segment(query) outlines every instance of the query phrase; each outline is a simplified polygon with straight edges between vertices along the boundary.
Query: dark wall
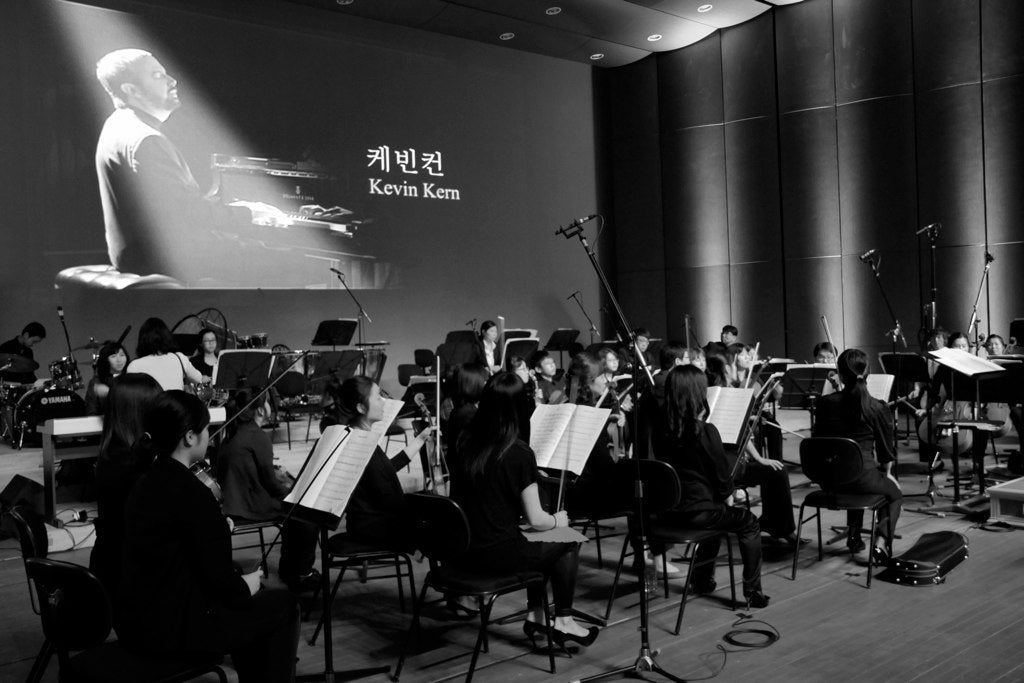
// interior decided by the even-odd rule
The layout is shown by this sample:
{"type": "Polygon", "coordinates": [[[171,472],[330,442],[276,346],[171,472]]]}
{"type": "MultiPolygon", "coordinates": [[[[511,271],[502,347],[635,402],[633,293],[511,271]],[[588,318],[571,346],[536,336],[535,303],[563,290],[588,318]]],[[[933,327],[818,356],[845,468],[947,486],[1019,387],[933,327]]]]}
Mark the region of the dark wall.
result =
{"type": "Polygon", "coordinates": [[[631,316],[656,321],[664,312],[667,335],[682,338],[684,313],[693,315],[700,342],[715,338],[722,324],[736,323],[745,342],[761,341],[763,352],[803,359],[824,336],[821,317],[825,315],[837,344],[885,351],[892,323],[872,270],[857,257],[872,248],[881,256],[879,278],[910,343],[914,346],[929,285],[929,246],[914,233],[933,221],[943,223],[935,248],[939,324],[952,331],[966,328],[981,279],[986,249],[996,258],[980,306],[981,332],[1007,333],[1011,318],[1024,316],[1018,293],[1024,288],[1023,233],[1024,201],[1024,49],[1017,38],[1024,33],[1024,3],[1005,0],[808,0],[775,9],[745,24],[718,32],[697,44],[628,68],[643,72],[612,79],[611,99],[643,97],[652,109],[630,108],[611,143],[620,155],[629,154],[631,169],[660,177],[661,203],[648,191],[645,213],[661,212],[661,235],[650,233],[655,221],[636,222],[633,212],[616,213],[619,241],[641,231],[646,250],[618,249],[619,274],[644,271],[653,295],[630,289],[631,316]],[[664,268],[652,254],[661,238],[664,268]]]}

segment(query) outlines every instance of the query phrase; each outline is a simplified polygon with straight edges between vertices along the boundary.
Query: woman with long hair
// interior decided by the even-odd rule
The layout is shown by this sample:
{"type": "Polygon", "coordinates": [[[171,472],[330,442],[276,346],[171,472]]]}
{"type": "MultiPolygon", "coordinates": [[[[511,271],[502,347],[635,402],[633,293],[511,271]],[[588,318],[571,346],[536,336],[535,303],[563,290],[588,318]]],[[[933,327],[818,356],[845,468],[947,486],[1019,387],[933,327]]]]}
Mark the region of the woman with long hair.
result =
{"type": "Polygon", "coordinates": [[[477,337],[476,350],[475,355],[471,360],[486,366],[490,374],[500,372],[502,368],[502,350],[498,343],[499,331],[497,324],[491,320],[485,320],[481,325],[477,337]]]}
{"type": "MultiPolygon", "coordinates": [[[[867,354],[858,349],[847,349],[838,357],[837,368],[843,388],[840,392],[820,398],[817,402],[813,436],[850,438],[858,443],[863,455],[863,470],[856,480],[843,488],[843,492],[882,494],[889,504],[878,513],[876,542],[891,542],[901,510],[902,494],[899,485],[891,471],[895,456],[893,448],[893,417],[887,406],[868,392],[866,381],[869,371],[867,354]]],[[[848,546],[853,553],[858,552],[865,547],[859,533],[863,523],[863,511],[852,510],[848,512],[848,546]]],[[[877,545],[871,550],[873,559],[883,564],[889,560],[885,545],[877,545]]]]}
{"type": "MultiPolygon", "coordinates": [[[[452,464],[451,495],[465,512],[471,528],[471,547],[466,560],[477,570],[501,572],[540,571],[550,580],[555,607],[552,640],[561,645],[571,642],[587,646],[595,641],[599,632],[597,627],[586,629],[576,623],[571,614],[578,563],[579,543],[529,542],[520,531],[519,520],[523,515],[535,530],[547,530],[569,525],[565,510],[550,515],[542,508],[538,491],[538,472],[534,453],[521,437],[523,406],[529,403],[522,380],[514,374],[502,372],[490,378],[481,397],[478,410],[460,439],[457,460],[452,464]]],[[[528,611],[523,631],[532,639],[545,632],[542,590],[533,585],[528,591],[528,611]]]]}
{"type": "Polygon", "coordinates": [[[195,396],[178,390],[159,393],[144,412],[142,445],[155,460],[131,491],[126,508],[125,566],[121,587],[119,640],[127,649],[150,653],[209,652],[230,654],[241,681],[293,681],[298,634],[298,608],[294,597],[285,590],[260,590],[260,569],[241,575],[233,564],[229,525],[210,490],[191,473],[190,466],[204,458],[209,443],[207,407],[195,396]]]}
{"type": "Polygon", "coordinates": [[[124,372],[130,359],[126,350],[118,341],[108,340],[100,347],[95,364],[95,372],[86,389],[85,401],[88,414],[104,414],[107,400],[113,380],[124,372]]]}
{"type": "Polygon", "coordinates": [[[183,389],[186,383],[198,384],[210,381],[210,377],[203,375],[194,368],[188,357],[179,352],[171,332],[162,319],[151,317],[144,322],[139,331],[136,358],[127,366],[127,372],[140,372],[148,374],[158,381],[164,390],[183,389]]]}
{"type": "MultiPolygon", "coordinates": [[[[704,372],[692,365],[674,367],[667,377],[664,428],[655,451],[657,458],[672,465],[679,477],[682,490],[680,502],[676,509],[664,514],[659,521],[691,529],[710,529],[731,532],[737,534],[743,565],[743,592],[749,608],[760,608],[768,606],[769,598],[761,589],[761,544],[759,523],[749,510],[729,505],[734,486],[730,464],[726,458],[720,435],[716,427],[707,421],[707,380],[704,372]]],[[[695,569],[690,581],[696,594],[712,593],[716,587],[713,558],[719,553],[720,536],[700,543],[696,562],[708,562],[695,569]]]]}
{"type": "Polygon", "coordinates": [[[199,344],[195,352],[189,359],[193,367],[206,377],[212,377],[219,357],[218,338],[216,332],[209,328],[202,328],[199,333],[199,344]]]}
{"type": "MultiPolygon", "coordinates": [[[[427,427],[412,439],[403,451],[389,459],[379,446],[374,452],[353,492],[345,511],[347,531],[353,536],[371,544],[382,545],[399,550],[411,550],[414,545],[411,538],[411,530],[406,521],[403,489],[396,473],[408,464],[430,437],[431,428],[427,427]]],[[[367,376],[355,376],[344,381],[337,389],[335,399],[340,422],[352,429],[368,430],[383,417],[384,403],[379,386],[367,376]]]]}
{"type": "Polygon", "coordinates": [[[487,368],[479,363],[463,363],[454,368],[451,380],[452,393],[449,398],[451,402],[451,408],[446,424],[444,435],[447,441],[449,459],[457,446],[459,436],[471,420],[476,411],[489,375],[487,368]]]}
{"type": "Polygon", "coordinates": [[[125,529],[125,505],[133,485],[149,468],[153,458],[137,443],[144,432],[143,417],[150,403],[161,391],[159,384],[151,376],[140,373],[125,373],[111,382],[104,419],[100,448],[96,464],[97,517],[95,521],[96,541],[90,556],[90,569],[104,586],[112,600],[118,599],[125,529]]]}

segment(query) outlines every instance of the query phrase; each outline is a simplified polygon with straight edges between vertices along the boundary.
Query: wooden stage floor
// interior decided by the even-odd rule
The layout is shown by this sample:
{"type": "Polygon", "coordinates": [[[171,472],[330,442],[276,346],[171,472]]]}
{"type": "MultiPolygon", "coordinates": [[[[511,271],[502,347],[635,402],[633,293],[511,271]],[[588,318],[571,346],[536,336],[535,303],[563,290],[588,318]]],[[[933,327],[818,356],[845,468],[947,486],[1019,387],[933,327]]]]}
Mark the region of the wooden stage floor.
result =
{"type": "MultiPolygon", "coordinates": [[[[791,550],[765,544],[764,591],[773,598],[768,608],[751,612],[756,622],[737,624],[744,614],[729,605],[724,552],[716,572],[719,588],[711,597],[691,598],[680,636],[672,636],[682,581],[672,580],[672,597],[653,599],[650,638],[662,667],[686,680],[757,681],[1024,681],[1024,648],[1020,647],[1024,624],[1024,537],[1014,531],[1003,533],[982,529],[975,518],[951,513],[942,518],[909,511],[922,499],[907,500],[898,530],[897,554],[925,532],[948,529],[965,533],[970,541],[970,558],[950,573],[944,585],[916,588],[875,581],[871,589],[865,588],[864,553],[852,561],[843,541],[825,547],[825,560],[818,563],[813,543],[803,548],[796,581],[790,581],[791,550]],[[737,647],[722,639],[731,631],[743,628],[777,630],[780,639],[766,647],[737,647]]],[[[637,593],[631,576],[612,611],[612,620],[592,647],[557,656],[557,674],[546,672],[547,657],[531,650],[519,623],[492,628],[491,653],[482,654],[475,679],[482,681],[569,681],[634,663],[639,646],[637,593]]],[[[334,608],[333,651],[337,670],[395,664],[411,615],[400,612],[394,579],[362,582],[350,575],[342,586],[334,608]]],[[[0,541],[0,600],[4,606],[0,629],[0,681],[22,681],[43,639],[38,619],[32,612],[17,543],[11,539],[0,541]]],[[[474,622],[454,621],[439,605],[426,608],[422,638],[403,670],[402,681],[463,680],[475,634],[474,622]]],[[[616,536],[603,542],[605,566],[599,569],[593,541],[583,546],[575,607],[590,613],[603,613],[622,539],[616,536]]],[[[303,622],[299,673],[312,673],[323,670],[322,640],[308,646],[320,610],[314,609],[310,620],[303,622]]],[[[37,453],[12,451],[0,447],[0,487],[16,471],[39,478],[37,453]]],[[[276,444],[276,456],[289,469],[297,468],[305,454],[305,444],[276,444]]],[[[521,609],[526,596],[515,595],[499,599],[494,612],[498,616],[521,609]]],[[[88,547],[55,554],[57,559],[87,564],[88,547]]],[[[923,476],[903,476],[904,493],[923,491],[927,484],[923,476]]],[[[790,472],[797,506],[806,492],[799,469],[790,472]]],[[[799,437],[786,435],[786,458],[796,460],[799,437]]],[[[901,462],[916,461],[916,444],[901,445],[901,462]]],[[[757,645],[764,639],[756,633],[738,634],[739,641],[757,645]]],[[[840,513],[826,513],[825,525],[845,523],[840,513]]],[[[785,426],[801,430],[799,415],[787,416],[785,426]]],[[[275,551],[267,584],[277,586],[275,551]]],[[[57,663],[53,661],[44,680],[57,681],[57,663]]],[[[426,572],[426,563],[415,564],[418,580],[426,572]]],[[[805,526],[803,536],[814,539],[813,523],[805,526]]],[[[1001,440],[1002,447],[1015,447],[1015,436],[1001,440]]],[[[239,551],[239,558],[256,557],[257,551],[239,551]]],[[[666,680],[649,673],[649,681],[666,680]]],[[[386,680],[382,674],[365,680],[386,680]]]]}

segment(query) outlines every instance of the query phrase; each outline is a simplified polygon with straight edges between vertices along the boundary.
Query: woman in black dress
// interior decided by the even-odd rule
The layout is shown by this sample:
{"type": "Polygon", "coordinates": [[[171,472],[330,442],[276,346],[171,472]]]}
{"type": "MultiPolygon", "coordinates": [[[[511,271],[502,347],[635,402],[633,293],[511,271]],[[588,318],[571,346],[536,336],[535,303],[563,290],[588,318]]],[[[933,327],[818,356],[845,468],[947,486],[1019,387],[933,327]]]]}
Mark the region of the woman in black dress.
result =
{"type": "MultiPolygon", "coordinates": [[[[450,463],[452,474],[451,496],[464,510],[471,526],[471,546],[468,562],[476,569],[503,573],[529,571],[541,571],[551,583],[555,607],[552,641],[564,645],[567,641],[590,646],[600,633],[596,627],[586,629],[576,623],[571,614],[578,562],[579,544],[574,542],[555,543],[526,540],[518,524],[523,516],[536,531],[569,526],[566,511],[549,514],[542,509],[538,491],[536,458],[529,445],[520,439],[520,426],[528,399],[523,382],[515,374],[502,372],[492,377],[485,388],[477,412],[460,438],[457,461],[450,463]]],[[[532,638],[545,632],[542,591],[531,588],[528,592],[528,613],[523,631],[532,638]]]]}
{"type": "MultiPolygon", "coordinates": [[[[880,494],[886,497],[889,504],[878,512],[876,546],[871,550],[874,559],[881,564],[887,563],[888,555],[884,544],[887,538],[891,547],[890,529],[894,531],[901,511],[902,495],[899,485],[890,471],[895,460],[892,413],[884,403],[872,397],[867,390],[866,379],[869,373],[867,355],[859,349],[847,349],[838,357],[837,368],[843,387],[840,392],[820,398],[817,402],[813,436],[850,438],[859,444],[863,457],[863,471],[855,481],[843,488],[843,492],[880,494]]],[[[852,552],[858,552],[865,547],[859,533],[863,522],[863,511],[852,510],[848,512],[848,546],[852,552]]]]}
{"type": "MultiPolygon", "coordinates": [[[[748,510],[729,505],[734,484],[719,432],[715,426],[705,421],[707,414],[707,381],[704,373],[693,365],[677,367],[671,370],[666,381],[666,399],[664,428],[655,451],[656,457],[672,465],[679,477],[682,493],[678,508],[659,517],[659,521],[690,529],[711,529],[731,532],[737,534],[743,565],[743,591],[749,609],[768,606],[769,598],[761,590],[761,551],[760,528],[757,520],[748,510]]],[[[690,580],[695,592],[699,594],[712,592],[715,588],[713,559],[718,555],[720,537],[700,543],[697,562],[710,561],[696,569],[690,580]]]]}
{"type": "Polygon", "coordinates": [[[90,569],[101,582],[112,601],[118,598],[125,530],[125,506],[133,485],[148,470],[153,458],[137,444],[144,431],[142,419],[151,401],[162,392],[160,386],[150,375],[139,373],[126,373],[112,381],[104,418],[100,449],[96,465],[97,517],[95,521],[96,541],[90,556],[90,569]]]}

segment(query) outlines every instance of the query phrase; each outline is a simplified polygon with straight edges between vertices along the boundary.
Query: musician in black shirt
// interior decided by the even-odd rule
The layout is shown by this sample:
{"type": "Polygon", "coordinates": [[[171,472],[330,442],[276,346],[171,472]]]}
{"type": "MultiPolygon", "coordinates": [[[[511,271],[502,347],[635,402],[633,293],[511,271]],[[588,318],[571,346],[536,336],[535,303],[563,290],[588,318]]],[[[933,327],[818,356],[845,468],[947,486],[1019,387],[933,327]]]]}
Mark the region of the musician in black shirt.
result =
{"type": "MultiPolygon", "coordinates": [[[[31,322],[25,326],[19,335],[0,345],[0,353],[11,354],[21,356],[34,362],[32,347],[46,337],[46,331],[43,325],[37,322],[31,322]]],[[[0,377],[4,381],[25,384],[32,384],[36,378],[33,371],[20,372],[2,371],[0,377]]]]}

